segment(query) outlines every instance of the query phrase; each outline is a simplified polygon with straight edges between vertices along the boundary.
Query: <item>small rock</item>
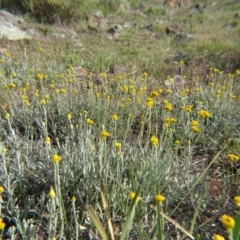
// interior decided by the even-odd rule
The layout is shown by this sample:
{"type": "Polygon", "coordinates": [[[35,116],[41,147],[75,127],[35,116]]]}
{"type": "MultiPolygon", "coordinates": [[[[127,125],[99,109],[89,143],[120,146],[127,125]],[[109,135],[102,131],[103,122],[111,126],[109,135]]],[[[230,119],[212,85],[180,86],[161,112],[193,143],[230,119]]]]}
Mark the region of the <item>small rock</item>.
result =
{"type": "Polygon", "coordinates": [[[177,24],[176,25],[172,25],[167,27],[166,28],[165,30],[167,35],[181,35],[179,34],[183,33],[183,29],[177,24]]]}
{"type": "Polygon", "coordinates": [[[240,11],[238,12],[234,15],[236,18],[240,18],[240,11]]]}

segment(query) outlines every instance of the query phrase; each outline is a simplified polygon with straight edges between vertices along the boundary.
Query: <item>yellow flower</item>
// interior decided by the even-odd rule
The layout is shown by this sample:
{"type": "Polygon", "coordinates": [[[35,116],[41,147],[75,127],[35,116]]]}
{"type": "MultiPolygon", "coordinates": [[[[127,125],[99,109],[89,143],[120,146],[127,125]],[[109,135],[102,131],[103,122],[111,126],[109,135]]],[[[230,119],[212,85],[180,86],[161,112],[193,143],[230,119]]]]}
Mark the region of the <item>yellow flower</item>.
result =
{"type": "Polygon", "coordinates": [[[187,112],[191,113],[193,108],[193,105],[187,105],[186,108],[185,108],[187,112]]]}
{"type": "Polygon", "coordinates": [[[58,164],[61,160],[61,156],[57,154],[53,154],[51,157],[51,161],[52,160],[54,164],[58,164]]]}
{"type": "Polygon", "coordinates": [[[199,112],[198,110],[198,115],[202,117],[203,118],[207,118],[211,116],[211,115],[208,111],[204,110],[200,110],[199,112]]]}
{"type": "Polygon", "coordinates": [[[111,118],[113,121],[117,121],[118,120],[118,116],[116,114],[113,114],[112,116],[111,114],[111,118]]]}
{"type": "Polygon", "coordinates": [[[200,129],[196,126],[191,126],[191,130],[196,133],[200,132],[200,129]]]}
{"type": "Polygon", "coordinates": [[[6,119],[9,119],[10,118],[10,114],[8,113],[6,113],[5,116],[6,119]]]}
{"type": "Polygon", "coordinates": [[[42,105],[46,105],[46,101],[43,99],[41,100],[40,101],[41,106],[42,105]]]}
{"type": "Polygon", "coordinates": [[[175,140],[174,143],[175,144],[177,145],[181,143],[180,142],[179,140],[175,140]]]}
{"type": "Polygon", "coordinates": [[[76,197],[74,196],[71,197],[72,202],[75,202],[76,201],[76,197]]]}
{"type": "Polygon", "coordinates": [[[150,108],[151,107],[154,105],[154,100],[151,98],[147,98],[146,101],[146,107],[150,108]]]}
{"type": "Polygon", "coordinates": [[[235,196],[234,199],[235,205],[238,207],[240,207],[240,196],[235,196]]]}
{"type": "Polygon", "coordinates": [[[6,224],[3,219],[4,218],[0,218],[0,231],[4,230],[4,229],[6,225],[6,224]]]}
{"type": "Polygon", "coordinates": [[[104,138],[106,138],[110,136],[110,133],[104,130],[101,132],[101,137],[104,138]]]}
{"type": "Polygon", "coordinates": [[[213,236],[213,240],[225,240],[224,237],[220,236],[222,235],[214,234],[213,236]]]}
{"type": "Polygon", "coordinates": [[[165,197],[163,195],[159,194],[157,194],[154,199],[156,202],[161,203],[165,200],[165,197]]]}
{"type": "MultiPolygon", "coordinates": [[[[129,198],[133,200],[135,198],[136,194],[134,192],[130,192],[129,194],[129,198]]],[[[136,198],[136,204],[140,199],[140,198],[138,195],[136,198]]]]}
{"type": "Polygon", "coordinates": [[[45,137],[45,139],[44,140],[46,144],[50,144],[51,142],[51,141],[50,137],[45,137]]]}
{"type": "Polygon", "coordinates": [[[199,122],[198,124],[198,121],[194,120],[192,120],[190,124],[192,125],[190,126],[198,126],[199,122]]]}
{"type": "Polygon", "coordinates": [[[4,193],[4,187],[2,186],[0,186],[0,195],[3,191],[4,193]]]}
{"type": "Polygon", "coordinates": [[[158,138],[157,137],[153,135],[150,139],[150,141],[153,146],[157,146],[159,143],[158,138]]]}
{"type": "Polygon", "coordinates": [[[48,194],[51,199],[55,198],[55,194],[56,195],[54,190],[51,186],[51,189],[50,189],[48,194]]]}
{"type": "Polygon", "coordinates": [[[87,117],[86,122],[88,125],[93,125],[94,121],[92,119],[88,118],[87,117]]]}
{"type": "Polygon", "coordinates": [[[153,98],[158,96],[159,94],[159,92],[155,91],[153,91],[150,93],[150,97],[153,98]]]}
{"type": "Polygon", "coordinates": [[[69,121],[72,117],[72,114],[70,113],[67,114],[67,118],[69,121]]]}
{"type": "Polygon", "coordinates": [[[119,142],[115,142],[114,145],[115,148],[121,148],[121,143],[119,142]]]}
{"type": "Polygon", "coordinates": [[[239,160],[239,156],[232,154],[228,154],[229,161],[230,159],[233,163],[234,162],[239,160]]]}
{"type": "Polygon", "coordinates": [[[235,224],[235,221],[232,217],[225,214],[221,216],[222,225],[223,225],[226,230],[230,230],[234,228],[235,224]]]}
{"type": "Polygon", "coordinates": [[[166,105],[165,103],[164,109],[168,111],[171,111],[173,108],[171,103],[167,103],[166,105]]]}

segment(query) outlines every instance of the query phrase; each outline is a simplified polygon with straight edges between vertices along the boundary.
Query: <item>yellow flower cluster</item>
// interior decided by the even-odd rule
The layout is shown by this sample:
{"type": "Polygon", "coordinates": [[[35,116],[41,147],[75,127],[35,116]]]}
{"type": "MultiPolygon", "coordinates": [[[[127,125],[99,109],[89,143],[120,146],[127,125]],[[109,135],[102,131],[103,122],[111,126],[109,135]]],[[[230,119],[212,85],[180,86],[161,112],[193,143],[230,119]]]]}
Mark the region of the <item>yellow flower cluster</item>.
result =
{"type": "Polygon", "coordinates": [[[203,118],[209,118],[211,115],[208,111],[204,110],[200,110],[199,112],[198,110],[198,115],[202,117],[203,118]]]}
{"type": "Polygon", "coordinates": [[[94,123],[94,121],[92,119],[88,118],[87,117],[86,122],[88,125],[93,125],[94,123]]]}
{"type": "Polygon", "coordinates": [[[146,107],[150,108],[151,107],[154,105],[154,99],[152,98],[147,98],[146,101],[146,107]]]}
{"type": "Polygon", "coordinates": [[[116,114],[113,114],[112,116],[111,114],[111,118],[113,121],[117,121],[118,120],[118,116],[116,114]]]}
{"type": "Polygon", "coordinates": [[[238,156],[234,154],[228,154],[228,157],[230,161],[234,162],[239,160],[239,156],[238,156]]]}
{"type": "Polygon", "coordinates": [[[216,234],[213,235],[213,240],[225,240],[225,238],[223,236],[216,234]]]}
{"type": "Polygon", "coordinates": [[[198,127],[198,123],[199,125],[198,121],[194,120],[192,120],[190,124],[191,126],[191,130],[196,133],[200,132],[200,129],[198,127]]]}
{"type": "Polygon", "coordinates": [[[173,108],[171,103],[168,102],[168,100],[165,100],[163,101],[164,105],[164,109],[168,111],[172,111],[173,108]]]}
{"type": "Polygon", "coordinates": [[[4,187],[2,186],[0,186],[0,194],[4,192],[4,187]]]}
{"type": "Polygon", "coordinates": [[[55,194],[56,196],[54,189],[51,187],[49,191],[48,195],[51,199],[55,198],[55,194]]]}
{"type": "Polygon", "coordinates": [[[159,141],[157,137],[153,135],[152,137],[151,135],[150,141],[153,146],[157,146],[159,143],[159,141]]]}
{"type": "Polygon", "coordinates": [[[6,223],[5,223],[3,218],[0,218],[0,231],[4,230],[4,229],[6,225],[6,223]]]}
{"type": "Polygon", "coordinates": [[[110,133],[104,130],[101,132],[101,137],[104,138],[106,138],[110,136],[110,133]]]}

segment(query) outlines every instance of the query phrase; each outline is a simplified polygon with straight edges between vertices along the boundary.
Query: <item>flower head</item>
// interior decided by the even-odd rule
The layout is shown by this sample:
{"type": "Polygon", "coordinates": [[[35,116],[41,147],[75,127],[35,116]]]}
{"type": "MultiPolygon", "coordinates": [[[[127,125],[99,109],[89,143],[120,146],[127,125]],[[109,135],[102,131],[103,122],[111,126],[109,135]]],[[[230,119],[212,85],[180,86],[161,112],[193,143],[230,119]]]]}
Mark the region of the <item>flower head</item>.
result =
{"type": "Polygon", "coordinates": [[[72,202],[75,202],[76,201],[76,197],[74,196],[71,197],[72,202]]]}
{"type": "Polygon", "coordinates": [[[70,113],[67,114],[67,118],[69,121],[72,117],[72,114],[70,113]]]}
{"type": "Polygon", "coordinates": [[[118,116],[116,114],[113,114],[112,116],[111,114],[111,118],[113,121],[117,121],[118,120],[118,116]]]}
{"type": "Polygon", "coordinates": [[[163,195],[159,194],[157,194],[154,199],[156,202],[161,203],[165,200],[165,197],[163,195]]]}
{"type": "Polygon", "coordinates": [[[51,142],[50,136],[49,138],[47,135],[47,138],[46,136],[44,140],[46,144],[50,144],[51,142]]]}
{"type": "Polygon", "coordinates": [[[229,230],[233,229],[235,225],[235,221],[232,217],[225,214],[221,216],[222,225],[223,225],[225,229],[229,231],[229,230]]]}
{"type": "Polygon", "coordinates": [[[10,118],[10,114],[8,113],[6,113],[5,116],[6,119],[9,119],[10,118]]]}
{"type": "Polygon", "coordinates": [[[4,187],[2,186],[0,186],[0,194],[4,192],[4,187]]]}
{"type": "MultiPolygon", "coordinates": [[[[130,192],[129,194],[129,198],[133,200],[135,198],[136,194],[134,192],[130,192]]],[[[136,204],[140,199],[140,198],[141,197],[137,196],[135,202],[136,200],[136,204]]]]}
{"type": "Polygon", "coordinates": [[[234,199],[235,205],[238,207],[240,207],[240,196],[235,196],[234,199]]]}
{"type": "Polygon", "coordinates": [[[93,125],[94,121],[92,119],[88,118],[87,117],[86,122],[88,125],[93,125]]]}
{"type": "Polygon", "coordinates": [[[52,160],[54,164],[58,164],[61,160],[61,156],[57,154],[53,154],[51,157],[51,161],[52,160]]]}
{"type": "Polygon", "coordinates": [[[213,236],[213,240],[225,240],[224,237],[220,236],[222,235],[214,234],[213,236]]]}
{"type": "Polygon", "coordinates": [[[0,218],[0,231],[4,230],[4,229],[6,225],[6,223],[5,223],[3,218],[0,218]]]}
{"type": "Polygon", "coordinates": [[[114,147],[119,149],[120,147],[121,149],[121,143],[119,142],[115,142],[114,145],[114,147]]]}
{"type": "Polygon", "coordinates": [[[51,187],[48,194],[51,199],[55,198],[55,194],[56,196],[54,189],[51,187]]]}

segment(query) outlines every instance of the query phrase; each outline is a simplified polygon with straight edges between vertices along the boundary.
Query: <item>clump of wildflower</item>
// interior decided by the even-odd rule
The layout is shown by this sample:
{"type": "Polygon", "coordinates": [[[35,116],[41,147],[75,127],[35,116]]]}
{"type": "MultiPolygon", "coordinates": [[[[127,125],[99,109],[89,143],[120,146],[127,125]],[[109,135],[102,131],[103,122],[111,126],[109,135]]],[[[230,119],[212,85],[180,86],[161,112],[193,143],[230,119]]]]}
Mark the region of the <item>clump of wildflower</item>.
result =
{"type": "Polygon", "coordinates": [[[0,186],[0,194],[4,192],[4,187],[2,186],[0,186]]]}
{"type": "Polygon", "coordinates": [[[0,218],[0,231],[4,230],[4,229],[6,225],[6,223],[5,223],[3,218],[0,218]]]}
{"type": "Polygon", "coordinates": [[[235,221],[232,217],[225,214],[221,216],[221,218],[222,224],[227,231],[229,231],[234,228],[235,224],[235,221]]]}
{"type": "Polygon", "coordinates": [[[104,130],[101,132],[101,137],[104,138],[106,138],[110,136],[110,133],[104,130]]]}
{"type": "Polygon", "coordinates": [[[159,141],[157,137],[153,135],[150,139],[150,141],[153,146],[157,146],[159,143],[159,141]]]}
{"type": "Polygon", "coordinates": [[[51,199],[55,198],[55,194],[56,196],[54,189],[51,187],[49,191],[48,195],[51,199]]]}
{"type": "Polygon", "coordinates": [[[161,203],[165,200],[165,197],[162,195],[161,194],[157,194],[154,199],[156,201],[154,202],[161,203]]]}
{"type": "Polygon", "coordinates": [[[53,154],[51,157],[51,159],[54,164],[58,164],[61,160],[61,156],[57,154],[53,154]]]}
{"type": "Polygon", "coordinates": [[[216,234],[213,235],[213,240],[225,240],[225,238],[223,236],[216,234]]]}
{"type": "Polygon", "coordinates": [[[207,118],[211,116],[211,115],[208,111],[204,110],[200,110],[199,112],[198,110],[198,115],[202,117],[203,118],[207,118]]]}
{"type": "Polygon", "coordinates": [[[234,154],[228,154],[228,157],[230,161],[234,162],[239,160],[239,156],[238,156],[234,154]]]}
{"type": "Polygon", "coordinates": [[[146,101],[146,107],[150,108],[151,107],[154,105],[154,101],[153,98],[147,98],[146,101]]]}
{"type": "Polygon", "coordinates": [[[172,118],[168,117],[166,118],[165,119],[165,123],[167,124],[165,124],[167,127],[172,124],[177,122],[177,119],[176,118],[172,118]]]}
{"type": "MultiPolygon", "coordinates": [[[[130,192],[129,194],[129,198],[133,200],[135,198],[136,194],[134,192],[130,192]]],[[[137,196],[135,202],[136,200],[136,204],[140,199],[140,198],[141,197],[137,196]]]]}
{"type": "Polygon", "coordinates": [[[238,207],[240,207],[240,196],[235,196],[234,199],[235,205],[238,207]]]}
{"type": "Polygon", "coordinates": [[[111,118],[113,121],[117,121],[118,120],[118,116],[116,114],[113,114],[112,116],[111,114],[111,118]]]}
{"type": "Polygon", "coordinates": [[[93,125],[94,123],[94,121],[92,119],[88,118],[87,117],[86,122],[88,125],[93,125]]]}
{"type": "Polygon", "coordinates": [[[192,120],[190,124],[192,125],[190,126],[198,126],[199,122],[198,124],[198,121],[194,120],[192,120]]]}

